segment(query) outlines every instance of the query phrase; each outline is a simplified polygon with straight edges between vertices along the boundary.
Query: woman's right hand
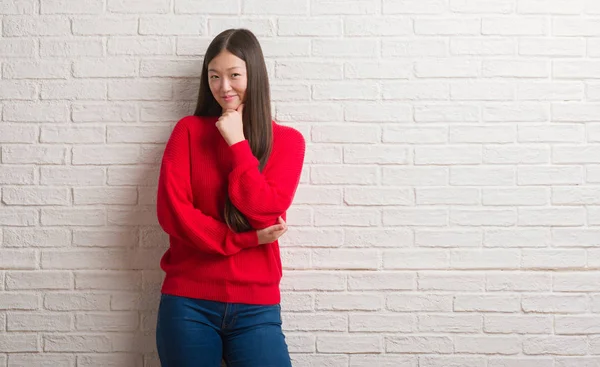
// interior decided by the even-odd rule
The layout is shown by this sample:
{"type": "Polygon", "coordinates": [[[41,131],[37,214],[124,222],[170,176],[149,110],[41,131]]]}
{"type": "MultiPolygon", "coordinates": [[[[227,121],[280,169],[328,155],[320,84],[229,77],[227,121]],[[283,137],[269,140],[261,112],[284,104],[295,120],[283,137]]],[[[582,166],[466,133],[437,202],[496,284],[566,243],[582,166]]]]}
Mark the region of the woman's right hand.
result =
{"type": "Polygon", "coordinates": [[[278,224],[259,230],[257,230],[258,242],[260,245],[274,242],[288,230],[287,224],[285,222],[280,216],[278,219],[278,224]]]}

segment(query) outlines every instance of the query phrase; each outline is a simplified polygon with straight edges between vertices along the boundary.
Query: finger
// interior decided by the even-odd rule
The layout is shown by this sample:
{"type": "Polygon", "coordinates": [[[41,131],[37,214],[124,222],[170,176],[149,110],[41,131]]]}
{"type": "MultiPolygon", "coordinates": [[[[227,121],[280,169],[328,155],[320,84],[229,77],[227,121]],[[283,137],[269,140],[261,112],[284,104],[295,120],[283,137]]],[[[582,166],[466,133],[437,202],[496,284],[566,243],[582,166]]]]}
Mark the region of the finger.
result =
{"type": "Polygon", "coordinates": [[[239,105],[237,109],[237,113],[238,111],[241,115],[243,113],[244,105],[243,103],[239,105]]]}

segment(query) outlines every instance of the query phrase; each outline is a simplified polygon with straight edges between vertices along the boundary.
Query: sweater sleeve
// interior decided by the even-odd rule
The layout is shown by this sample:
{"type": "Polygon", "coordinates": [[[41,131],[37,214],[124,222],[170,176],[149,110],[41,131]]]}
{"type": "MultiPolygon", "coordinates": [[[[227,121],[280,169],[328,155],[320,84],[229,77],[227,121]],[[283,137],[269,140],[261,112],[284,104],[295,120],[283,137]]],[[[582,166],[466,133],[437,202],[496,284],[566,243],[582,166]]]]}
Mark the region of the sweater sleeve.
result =
{"type": "Polygon", "coordinates": [[[226,224],[203,213],[193,206],[190,173],[190,161],[189,132],[184,119],[177,123],[166,145],[162,160],[159,178],[157,197],[157,213],[159,224],[166,233],[203,252],[228,256],[232,255],[247,247],[258,246],[258,239],[256,231],[236,233],[229,228],[226,224]]]}
{"type": "Polygon", "coordinates": [[[275,147],[263,172],[259,171],[259,162],[253,154],[247,140],[242,141],[231,146],[233,158],[233,168],[229,175],[229,186],[228,193],[233,204],[246,216],[253,228],[259,229],[267,227],[276,223],[278,217],[283,215],[291,205],[300,179],[305,152],[305,140],[299,132],[287,127],[280,135],[277,150],[275,147]]]}

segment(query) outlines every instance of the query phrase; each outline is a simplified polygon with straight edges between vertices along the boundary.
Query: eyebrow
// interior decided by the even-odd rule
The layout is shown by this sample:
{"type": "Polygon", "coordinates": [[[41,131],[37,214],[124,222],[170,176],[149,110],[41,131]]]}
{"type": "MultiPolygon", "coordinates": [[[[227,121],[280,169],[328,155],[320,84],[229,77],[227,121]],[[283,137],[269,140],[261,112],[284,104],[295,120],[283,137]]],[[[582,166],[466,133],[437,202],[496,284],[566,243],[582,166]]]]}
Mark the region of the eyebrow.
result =
{"type": "MultiPolygon", "coordinates": [[[[239,68],[243,68],[240,66],[233,66],[235,67],[231,67],[226,70],[229,70],[239,68]]],[[[217,70],[210,68],[212,69],[208,69],[208,71],[211,71],[216,72],[217,70]]]]}

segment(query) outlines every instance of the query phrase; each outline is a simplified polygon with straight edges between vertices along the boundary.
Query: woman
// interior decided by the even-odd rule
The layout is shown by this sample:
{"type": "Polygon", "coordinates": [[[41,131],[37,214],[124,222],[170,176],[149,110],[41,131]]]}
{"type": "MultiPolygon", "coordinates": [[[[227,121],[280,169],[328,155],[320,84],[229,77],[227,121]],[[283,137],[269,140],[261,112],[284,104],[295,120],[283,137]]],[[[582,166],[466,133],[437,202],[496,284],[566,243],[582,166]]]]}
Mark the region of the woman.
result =
{"type": "Polygon", "coordinates": [[[157,345],[162,367],[219,367],[223,357],[228,367],[279,367],[292,366],[281,326],[279,281],[283,275],[277,238],[287,231],[284,214],[291,204],[299,181],[305,152],[305,143],[301,133],[291,128],[279,125],[272,120],[268,76],[261,48],[255,36],[246,29],[230,29],[219,34],[208,47],[203,63],[197,108],[193,116],[184,117],[175,126],[164,151],[157,195],[157,212],[159,223],[170,239],[170,245],[160,262],[165,274],[157,323],[157,345]]]}

